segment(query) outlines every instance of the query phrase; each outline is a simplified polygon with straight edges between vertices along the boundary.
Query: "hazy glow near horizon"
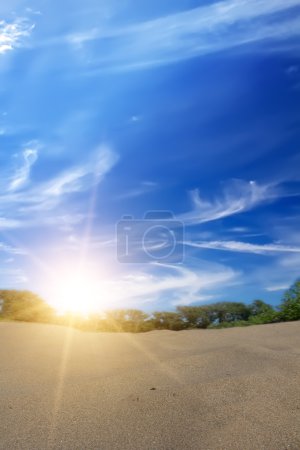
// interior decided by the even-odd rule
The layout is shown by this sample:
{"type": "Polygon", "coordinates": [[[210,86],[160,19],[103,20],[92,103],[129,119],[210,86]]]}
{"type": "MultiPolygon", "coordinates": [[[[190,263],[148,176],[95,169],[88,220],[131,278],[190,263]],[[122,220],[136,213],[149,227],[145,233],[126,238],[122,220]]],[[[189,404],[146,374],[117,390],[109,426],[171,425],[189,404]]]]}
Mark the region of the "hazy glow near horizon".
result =
{"type": "Polygon", "coordinates": [[[105,288],[105,282],[101,280],[101,274],[91,271],[86,268],[79,268],[75,270],[63,270],[56,274],[51,280],[52,285],[49,289],[49,302],[53,308],[54,307],[58,314],[71,313],[86,315],[97,312],[100,312],[109,307],[109,294],[105,288]]]}

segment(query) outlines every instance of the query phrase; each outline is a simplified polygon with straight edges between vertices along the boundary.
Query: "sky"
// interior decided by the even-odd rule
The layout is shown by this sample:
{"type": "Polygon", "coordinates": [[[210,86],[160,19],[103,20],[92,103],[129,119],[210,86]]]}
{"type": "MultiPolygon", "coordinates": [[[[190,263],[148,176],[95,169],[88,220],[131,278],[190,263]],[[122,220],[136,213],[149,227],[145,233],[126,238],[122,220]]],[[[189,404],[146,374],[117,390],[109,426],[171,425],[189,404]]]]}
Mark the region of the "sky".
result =
{"type": "Polygon", "coordinates": [[[58,308],[63,292],[76,292],[88,309],[139,308],[147,311],[173,309],[178,305],[190,305],[221,301],[250,301],[260,298],[275,305],[279,303],[285,290],[300,274],[300,138],[300,0],[169,0],[146,2],[134,0],[39,1],[11,0],[0,5],[0,288],[33,290],[58,308]]]}

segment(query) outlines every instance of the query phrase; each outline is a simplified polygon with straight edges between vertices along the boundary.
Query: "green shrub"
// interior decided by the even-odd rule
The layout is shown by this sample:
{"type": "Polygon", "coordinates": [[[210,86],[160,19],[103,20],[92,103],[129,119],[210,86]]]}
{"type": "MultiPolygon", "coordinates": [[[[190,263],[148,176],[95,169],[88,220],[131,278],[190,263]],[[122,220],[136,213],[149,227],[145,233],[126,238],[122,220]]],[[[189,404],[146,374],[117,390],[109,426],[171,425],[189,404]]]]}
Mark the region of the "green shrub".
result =
{"type": "Polygon", "coordinates": [[[289,321],[300,320],[300,280],[297,280],[291,287],[291,288],[286,291],[282,304],[280,305],[281,317],[283,321],[289,321]]]}
{"type": "Polygon", "coordinates": [[[203,306],[178,306],[177,309],[178,312],[177,315],[181,324],[181,328],[207,328],[210,323],[210,320],[208,314],[207,307],[203,306]]]}
{"type": "Polygon", "coordinates": [[[217,329],[228,328],[239,327],[243,327],[252,325],[253,324],[248,321],[242,320],[238,321],[228,322],[224,322],[213,324],[211,324],[207,327],[210,329],[217,329]]]}
{"type": "Polygon", "coordinates": [[[252,316],[250,316],[249,320],[250,324],[256,325],[254,324],[260,324],[275,323],[280,321],[281,319],[281,315],[280,313],[273,310],[271,311],[259,314],[252,316]]]}
{"type": "Polygon", "coordinates": [[[270,313],[274,312],[274,308],[270,305],[261,300],[255,300],[250,304],[249,308],[251,317],[252,316],[255,316],[263,314],[270,313]]]}

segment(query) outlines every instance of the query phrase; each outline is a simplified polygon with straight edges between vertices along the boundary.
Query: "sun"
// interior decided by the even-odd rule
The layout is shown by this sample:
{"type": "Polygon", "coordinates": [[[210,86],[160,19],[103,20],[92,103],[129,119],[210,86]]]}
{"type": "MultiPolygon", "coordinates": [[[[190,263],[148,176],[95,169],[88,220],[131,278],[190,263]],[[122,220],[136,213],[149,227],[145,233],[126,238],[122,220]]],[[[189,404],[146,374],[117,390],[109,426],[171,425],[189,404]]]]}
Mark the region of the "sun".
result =
{"type": "Polygon", "coordinates": [[[76,277],[77,278],[72,277],[69,279],[63,280],[60,284],[57,294],[57,308],[58,313],[63,313],[70,312],[77,313],[85,315],[91,312],[91,299],[93,299],[96,293],[92,291],[88,278],[84,276],[76,277]]]}
{"type": "Polygon", "coordinates": [[[50,289],[51,293],[51,305],[54,307],[58,314],[64,314],[69,313],[87,316],[92,313],[101,311],[102,307],[107,300],[108,294],[104,288],[104,283],[101,283],[101,279],[99,275],[89,270],[87,270],[81,267],[71,270],[60,270],[51,281],[52,285],[50,289]]]}

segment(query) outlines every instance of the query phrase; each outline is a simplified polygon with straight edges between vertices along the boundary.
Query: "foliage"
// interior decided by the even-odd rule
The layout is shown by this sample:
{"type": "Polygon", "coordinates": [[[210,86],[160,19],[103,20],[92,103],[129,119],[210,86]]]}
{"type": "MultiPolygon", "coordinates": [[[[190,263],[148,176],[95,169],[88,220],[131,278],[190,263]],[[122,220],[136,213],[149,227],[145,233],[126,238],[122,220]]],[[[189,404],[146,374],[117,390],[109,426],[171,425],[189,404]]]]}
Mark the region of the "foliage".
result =
{"type": "Polygon", "coordinates": [[[242,327],[254,325],[249,321],[241,320],[240,321],[224,322],[218,323],[214,323],[210,324],[208,328],[211,329],[231,328],[234,327],[242,327]]]}
{"type": "Polygon", "coordinates": [[[111,310],[106,312],[104,319],[98,321],[98,329],[104,331],[116,331],[131,332],[146,331],[148,327],[147,324],[147,320],[150,318],[147,314],[139,310],[133,309],[119,309],[117,310],[111,310]]]}
{"type": "Polygon", "coordinates": [[[208,306],[208,314],[211,322],[217,321],[218,323],[227,322],[231,322],[243,320],[247,320],[250,314],[249,308],[244,304],[240,302],[220,302],[218,303],[212,304],[208,306]]]}
{"type": "Polygon", "coordinates": [[[0,290],[0,299],[2,304],[1,313],[2,318],[13,320],[33,322],[46,322],[53,319],[53,310],[41,298],[29,291],[5,290],[0,290]]]}
{"type": "Polygon", "coordinates": [[[208,307],[192,306],[177,306],[178,315],[180,319],[187,327],[192,328],[207,328],[210,322],[208,314],[208,307]]]}
{"type": "Polygon", "coordinates": [[[273,311],[268,311],[252,316],[249,317],[249,323],[254,325],[259,324],[275,323],[280,321],[281,319],[281,315],[279,312],[272,310],[273,311]]]}
{"type": "Polygon", "coordinates": [[[261,300],[254,300],[250,305],[249,307],[250,313],[251,316],[255,316],[263,314],[268,314],[274,312],[274,308],[270,305],[261,300]]]}
{"type": "Polygon", "coordinates": [[[300,279],[298,279],[285,293],[283,301],[280,307],[281,314],[282,320],[289,321],[300,320],[300,279]]]}
{"type": "Polygon", "coordinates": [[[165,329],[172,330],[176,331],[184,329],[186,326],[183,322],[180,315],[174,312],[155,312],[154,311],[152,320],[153,328],[156,329],[165,329]]]}
{"type": "Polygon", "coordinates": [[[94,314],[87,318],[74,314],[68,314],[61,317],[56,315],[54,311],[38,296],[28,291],[0,290],[0,320],[14,320],[34,322],[47,322],[76,327],[83,330],[90,331],[131,332],[141,332],[166,329],[175,331],[194,328],[208,328],[213,329],[245,326],[281,322],[279,321],[300,320],[300,280],[297,280],[285,294],[282,302],[279,308],[275,309],[262,300],[255,300],[249,305],[239,302],[220,302],[212,304],[199,306],[178,306],[176,311],[157,311],[150,315],[136,309],[120,309],[107,311],[104,315],[94,314]]]}

